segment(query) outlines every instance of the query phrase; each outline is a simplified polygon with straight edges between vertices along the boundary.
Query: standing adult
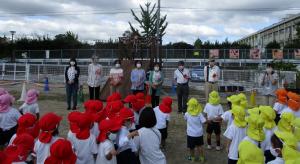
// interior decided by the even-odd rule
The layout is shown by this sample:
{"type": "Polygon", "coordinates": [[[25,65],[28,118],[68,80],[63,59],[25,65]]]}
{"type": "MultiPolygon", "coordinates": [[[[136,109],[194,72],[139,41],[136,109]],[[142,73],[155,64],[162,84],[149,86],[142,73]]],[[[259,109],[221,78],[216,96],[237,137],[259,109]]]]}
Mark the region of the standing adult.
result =
{"type": "Polygon", "coordinates": [[[159,63],[155,63],[154,67],[152,71],[150,71],[149,78],[150,92],[151,98],[152,108],[154,108],[159,105],[159,101],[161,92],[162,86],[164,80],[164,76],[160,68],[160,67],[159,63]]]}
{"type": "Polygon", "coordinates": [[[123,77],[123,69],[121,67],[121,61],[119,60],[115,60],[114,63],[114,67],[111,68],[109,76],[110,84],[110,94],[111,94],[115,92],[120,92],[120,87],[122,83],[123,77]]]}
{"type": "Polygon", "coordinates": [[[190,77],[190,73],[188,69],[184,67],[184,63],[183,61],[179,61],[178,64],[178,70],[177,68],[174,72],[174,80],[176,81],[177,85],[177,90],[176,88],[177,93],[178,105],[178,113],[185,113],[187,109],[187,102],[189,94],[189,85],[188,85],[190,77]]]}
{"type": "Polygon", "coordinates": [[[215,60],[214,59],[210,59],[208,65],[204,67],[204,71],[205,87],[205,94],[206,102],[208,101],[209,93],[211,93],[213,91],[218,91],[218,83],[220,76],[220,71],[219,67],[215,64],[215,60]]]}
{"type": "Polygon", "coordinates": [[[89,87],[89,95],[91,100],[94,99],[99,100],[100,96],[100,88],[102,73],[102,67],[99,63],[98,65],[98,57],[95,55],[93,55],[91,59],[92,63],[88,65],[88,78],[87,83],[89,87]]]}
{"type": "Polygon", "coordinates": [[[80,70],[78,66],[75,58],[71,58],[69,62],[69,66],[66,68],[65,73],[66,86],[67,100],[67,106],[68,104],[67,110],[70,110],[71,108],[71,102],[73,99],[73,103],[72,110],[76,110],[77,108],[77,96],[79,81],[80,70]]]}
{"type": "Polygon", "coordinates": [[[278,79],[278,75],[273,69],[273,68],[272,64],[267,64],[266,70],[262,76],[261,85],[263,86],[263,90],[262,93],[264,97],[264,105],[266,105],[273,106],[275,99],[275,91],[277,90],[278,86],[277,87],[278,79]]]}
{"type": "Polygon", "coordinates": [[[142,67],[142,65],[141,61],[136,61],[135,63],[135,67],[131,72],[131,84],[132,82],[131,89],[133,94],[136,94],[140,92],[144,92],[144,84],[146,79],[146,75],[145,71],[142,67]]]}

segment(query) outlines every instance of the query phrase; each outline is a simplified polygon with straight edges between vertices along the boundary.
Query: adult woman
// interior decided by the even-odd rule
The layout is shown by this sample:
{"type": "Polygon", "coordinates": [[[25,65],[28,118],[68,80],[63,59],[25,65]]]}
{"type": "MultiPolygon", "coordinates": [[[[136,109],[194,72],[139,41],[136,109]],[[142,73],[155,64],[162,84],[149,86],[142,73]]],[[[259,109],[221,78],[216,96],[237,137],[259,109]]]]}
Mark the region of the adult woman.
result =
{"type": "Polygon", "coordinates": [[[65,73],[66,86],[67,100],[67,106],[68,104],[67,110],[70,110],[71,108],[71,101],[73,98],[73,105],[72,110],[76,110],[77,106],[77,96],[79,80],[80,70],[78,66],[75,58],[71,58],[69,62],[69,66],[66,68],[65,73]]]}
{"type": "Polygon", "coordinates": [[[98,62],[98,57],[95,55],[93,55],[91,59],[92,61],[92,62],[88,67],[88,79],[87,83],[89,87],[89,91],[90,99],[95,99],[99,100],[100,94],[99,96],[101,80],[102,70],[102,66],[96,62],[98,62]]]}
{"type": "Polygon", "coordinates": [[[114,65],[115,66],[111,68],[109,76],[110,84],[110,93],[112,94],[114,92],[120,92],[120,87],[122,83],[123,75],[123,69],[121,67],[121,61],[119,60],[115,60],[114,65]]]}
{"type": "Polygon", "coordinates": [[[154,108],[159,105],[159,101],[161,92],[162,86],[164,80],[164,76],[160,69],[160,67],[159,63],[155,63],[154,65],[154,69],[150,72],[149,78],[150,92],[151,98],[152,108],[154,108]]]}
{"type": "Polygon", "coordinates": [[[275,92],[277,89],[278,77],[277,73],[274,72],[272,64],[268,64],[266,70],[266,71],[263,75],[262,79],[261,84],[263,87],[263,92],[265,102],[264,105],[268,105],[273,106],[275,99],[275,92]]]}
{"type": "Polygon", "coordinates": [[[142,69],[142,65],[141,61],[136,61],[135,63],[135,67],[131,72],[131,80],[132,86],[131,84],[131,89],[134,95],[135,94],[140,92],[144,92],[144,83],[146,79],[146,76],[145,71],[146,70],[142,69]]]}

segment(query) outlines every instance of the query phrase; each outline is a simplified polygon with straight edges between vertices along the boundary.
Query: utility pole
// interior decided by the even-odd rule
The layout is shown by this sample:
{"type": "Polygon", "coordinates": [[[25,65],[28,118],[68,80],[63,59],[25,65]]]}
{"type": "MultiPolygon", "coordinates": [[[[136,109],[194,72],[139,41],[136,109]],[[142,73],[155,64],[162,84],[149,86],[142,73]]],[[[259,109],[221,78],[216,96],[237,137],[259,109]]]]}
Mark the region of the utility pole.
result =
{"type": "Polygon", "coordinates": [[[158,4],[157,15],[157,23],[156,21],[157,25],[157,39],[156,37],[157,41],[157,45],[156,60],[154,61],[158,62],[159,58],[160,54],[159,56],[160,50],[160,46],[161,42],[160,44],[161,39],[160,34],[160,28],[159,30],[160,24],[160,10],[161,6],[160,4],[160,0],[158,0],[158,4]]]}
{"type": "Polygon", "coordinates": [[[12,62],[15,62],[15,55],[13,45],[14,40],[14,36],[16,32],[17,31],[10,31],[10,32],[12,36],[11,44],[12,46],[12,62]]]}

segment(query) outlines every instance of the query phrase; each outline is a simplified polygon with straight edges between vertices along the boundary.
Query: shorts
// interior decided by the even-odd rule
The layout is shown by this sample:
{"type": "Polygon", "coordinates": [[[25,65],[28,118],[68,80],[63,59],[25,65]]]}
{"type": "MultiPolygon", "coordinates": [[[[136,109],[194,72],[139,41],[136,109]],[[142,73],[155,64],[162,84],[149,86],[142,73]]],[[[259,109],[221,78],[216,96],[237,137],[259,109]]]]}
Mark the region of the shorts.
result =
{"type": "Polygon", "coordinates": [[[210,122],[212,123],[208,123],[207,126],[206,132],[209,134],[212,134],[213,132],[217,135],[220,135],[221,131],[221,126],[219,122],[210,122]]]}
{"type": "Polygon", "coordinates": [[[197,146],[201,146],[204,145],[203,136],[197,137],[195,137],[187,136],[187,146],[189,149],[193,149],[197,146]]]}
{"type": "Polygon", "coordinates": [[[276,124],[279,122],[281,114],[276,114],[276,116],[275,120],[274,120],[276,124]]]}
{"type": "Polygon", "coordinates": [[[237,164],[237,161],[239,160],[233,160],[228,158],[228,164],[237,164]]]}
{"type": "Polygon", "coordinates": [[[4,131],[1,130],[0,135],[0,145],[4,146],[9,143],[10,140],[12,136],[16,133],[17,129],[17,126],[14,127],[8,130],[4,131]]]}
{"type": "Polygon", "coordinates": [[[161,139],[164,140],[167,138],[168,134],[167,128],[163,128],[165,129],[157,129],[160,131],[161,135],[161,139]]]}

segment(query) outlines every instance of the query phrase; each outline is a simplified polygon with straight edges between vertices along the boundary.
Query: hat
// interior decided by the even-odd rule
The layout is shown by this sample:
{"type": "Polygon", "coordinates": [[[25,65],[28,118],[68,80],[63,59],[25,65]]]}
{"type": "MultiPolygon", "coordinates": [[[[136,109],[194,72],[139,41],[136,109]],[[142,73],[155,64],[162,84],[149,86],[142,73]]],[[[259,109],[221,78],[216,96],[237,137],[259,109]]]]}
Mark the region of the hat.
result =
{"type": "Polygon", "coordinates": [[[72,148],[71,142],[65,139],[59,139],[53,143],[50,148],[50,153],[49,157],[45,160],[45,164],[75,164],[77,159],[77,158],[72,148]]]}
{"type": "Polygon", "coordinates": [[[106,110],[101,110],[101,111],[93,115],[94,119],[93,117],[94,122],[100,123],[101,121],[107,118],[107,115],[106,110]]]}
{"type": "Polygon", "coordinates": [[[212,91],[209,95],[209,103],[213,105],[217,105],[220,104],[220,98],[218,92],[214,91],[212,91]]]}
{"type": "Polygon", "coordinates": [[[164,97],[162,100],[162,104],[164,104],[170,107],[171,109],[172,103],[173,101],[171,97],[164,97]]]}
{"type": "Polygon", "coordinates": [[[30,105],[31,104],[36,103],[36,102],[38,98],[39,92],[35,89],[32,89],[28,90],[28,91],[26,95],[25,103],[30,105]]]}
{"type": "Polygon", "coordinates": [[[284,89],[277,89],[275,92],[275,93],[277,97],[280,96],[285,96],[286,97],[288,92],[284,89]]]}
{"type": "Polygon", "coordinates": [[[107,133],[110,132],[116,131],[120,129],[122,125],[122,121],[121,117],[117,117],[113,119],[105,119],[101,121],[99,127],[100,133],[97,139],[100,142],[102,142],[106,140],[107,138],[107,133]]]}
{"type": "Polygon", "coordinates": [[[126,97],[123,101],[126,103],[131,103],[135,102],[137,98],[136,97],[135,95],[130,95],[126,96],[126,97]]]}
{"type": "Polygon", "coordinates": [[[263,141],[265,138],[265,134],[263,129],[264,125],[264,120],[258,115],[251,115],[247,117],[246,120],[248,124],[247,133],[248,136],[253,139],[257,141],[263,141]]]}
{"type": "Polygon", "coordinates": [[[134,122],[134,114],[132,110],[128,108],[124,107],[120,110],[120,116],[124,121],[129,119],[132,121],[130,122],[134,122]]]}
{"type": "Polygon", "coordinates": [[[293,133],[289,132],[285,132],[277,130],[273,132],[275,133],[275,135],[284,142],[284,144],[293,148],[296,148],[297,146],[298,141],[297,140],[295,136],[294,137],[293,133]]]}
{"type": "Polygon", "coordinates": [[[287,96],[289,97],[287,98],[294,100],[298,102],[300,102],[300,96],[297,94],[293,92],[288,92],[287,96]]]}
{"type": "Polygon", "coordinates": [[[260,113],[260,111],[258,107],[253,107],[255,108],[249,109],[247,111],[249,115],[259,115],[260,113]]]}
{"type": "Polygon", "coordinates": [[[77,118],[77,120],[78,118],[77,123],[79,129],[77,133],[76,134],[76,138],[81,139],[79,140],[84,140],[88,138],[89,138],[90,134],[90,129],[93,122],[92,117],[92,115],[88,113],[83,113],[77,118]]]}
{"type": "Polygon", "coordinates": [[[48,113],[41,117],[41,118],[39,122],[39,126],[41,130],[41,132],[39,136],[39,140],[43,143],[49,143],[51,141],[52,137],[52,132],[56,129],[57,129],[59,124],[62,119],[63,118],[59,116],[54,113],[48,113]]]}
{"type": "Polygon", "coordinates": [[[294,131],[295,138],[296,137],[299,143],[300,139],[300,118],[297,118],[292,121],[292,125],[294,128],[293,132],[294,131]]]}
{"type": "Polygon", "coordinates": [[[287,103],[288,107],[292,110],[297,112],[299,110],[300,106],[300,102],[298,101],[292,100],[294,99],[289,99],[287,103]]]}
{"type": "Polygon", "coordinates": [[[238,153],[239,157],[238,162],[240,164],[263,164],[265,161],[264,154],[262,150],[257,146],[251,142],[247,140],[244,140],[239,144],[238,149],[238,153]]]}
{"type": "Polygon", "coordinates": [[[8,146],[4,151],[4,152],[7,156],[7,162],[11,163],[16,162],[25,162],[29,154],[33,151],[34,143],[34,139],[31,135],[24,133],[25,134],[17,135],[17,136],[13,142],[12,145],[8,146]]]}
{"type": "Polygon", "coordinates": [[[269,106],[261,106],[259,107],[260,113],[260,115],[265,122],[264,127],[268,129],[271,129],[275,127],[276,125],[275,121],[274,121],[276,117],[276,114],[273,108],[269,106]]]}
{"type": "Polygon", "coordinates": [[[171,107],[170,107],[165,104],[161,103],[159,106],[160,111],[164,113],[171,113],[172,111],[171,107]]]}
{"type": "Polygon", "coordinates": [[[188,106],[187,108],[187,112],[192,116],[196,116],[203,111],[203,109],[201,105],[196,98],[192,98],[188,101],[187,106],[188,106]]]}
{"type": "Polygon", "coordinates": [[[12,102],[14,101],[14,97],[11,95],[7,93],[8,94],[4,94],[0,96],[0,113],[4,113],[8,112],[9,108],[10,107],[12,102]]]}
{"type": "Polygon", "coordinates": [[[145,100],[138,99],[136,102],[132,103],[132,107],[134,111],[138,112],[139,111],[144,107],[145,107],[145,100]]]}
{"type": "Polygon", "coordinates": [[[279,128],[277,129],[283,132],[292,132],[292,122],[294,121],[295,117],[293,114],[294,113],[287,112],[285,112],[281,114],[281,117],[279,121],[277,127],[279,128]]]}
{"type": "Polygon", "coordinates": [[[238,106],[233,106],[231,110],[230,111],[234,116],[234,118],[233,123],[238,127],[246,127],[247,123],[245,119],[246,113],[244,109],[242,107],[238,106]]]}
{"type": "Polygon", "coordinates": [[[145,98],[145,94],[141,92],[140,92],[135,95],[137,99],[144,100],[145,98]]]}
{"type": "Polygon", "coordinates": [[[120,93],[116,92],[112,93],[109,97],[108,95],[107,102],[111,102],[121,100],[122,99],[120,93]]]}
{"type": "Polygon", "coordinates": [[[236,95],[232,95],[228,97],[227,96],[227,101],[231,102],[233,106],[234,105],[239,105],[240,101],[240,98],[236,95]]]}
{"type": "Polygon", "coordinates": [[[281,104],[287,104],[287,96],[284,96],[281,95],[277,96],[277,102],[279,102],[281,104]]]}
{"type": "Polygon", "coordinates": [[[18,120],[18,124],[17,135],[19,135],[25,133],[32,135],[33,138],[36,138],[38,136],[39,132],[39,127],[38,125],[36,116],[30,113],[25,113],[25,114],[21,116],[18,120]]]}
{"type": "Polygon", "coordinates": [[[103,103],[99,100],[89,100],[84,103],[85,111],[88,113],[96,113],[102,110],[103,108],[103,103]]]}
{"type": "Polygon", "coordinates": [[[123,118],[119,116],[118,116],[116,117],[115,117],[111,119],[112,123],[112,125],[110,131],[110,132],[114,132],[120,130],[122,126],[123,122],[123,118]]]}
{"type": "Polygon", "coordinates": [[[79,118],[82,113],[78,111],[72,111],[74,112],[70,112],[68,115],[68,118],[70,129],[72,133],[75,133],[79,131],[79,126],[78,128],[77,122],[79,118]]]}

